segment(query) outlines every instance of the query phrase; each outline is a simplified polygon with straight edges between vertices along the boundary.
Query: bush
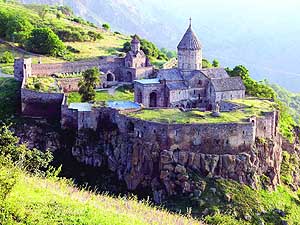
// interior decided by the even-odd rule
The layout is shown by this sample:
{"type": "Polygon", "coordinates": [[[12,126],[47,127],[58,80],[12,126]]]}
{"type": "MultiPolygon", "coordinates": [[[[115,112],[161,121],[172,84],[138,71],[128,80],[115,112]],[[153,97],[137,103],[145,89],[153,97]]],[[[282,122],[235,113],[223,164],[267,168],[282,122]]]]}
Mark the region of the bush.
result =
{"type": "Polygon", "coordinates": [[[7,126],[3,125],[0,128],[0,157],[5,160],[1,163],[12,163],[16,164],[23,169],[25,169],[30,172],[34,173],[38,172],[42,169],[46,169],[50,163],[53,159],[51,152],[47,151],[45,153],[40,151],[36,149],[28,149],[25,144],[19,145],[19,139],[11,132],[7,126]]]}
{"type": "Polygon", "coordinates": [[[54,56],[62,56],[64,52],[65,54],[66,48],[63,43],[55,33],[49,28],[37,28],[32,31],[31,36],[29,39],[26,43],[26,49],[29,51],[41,54],[48,54],[54,56]]]}
{"type": "Polygon", "coordinates": [[[91,40],[96,41],[97,39],[101,40],[99,39],[103,39],[103,37],[100,33],[92,31],[88,31],[87,35],[89,36],[91,40]]]}
{"type": "Polygon", "coordinates": [[[9,15],[7,18],[6,24],[4,26],[5,31],[5,35],[4,35],[7,40],[17,42],[19,43],[24,44],[25,40],[29,37],[30,33],[33,28],[33,26],[26,17],[19,15],[9,15]]]}
{"type": "Polygon", "coordinates": [[[1,57],[0,55],[0,63],[13,63],[14,61],[14,57],[12,53],[8,51],[5,51],[1,57]]]}
{"type": "Polygon", "coordinates": [[[108,23],[104,23],[103,25],[102,23],[102,28],[106,30],[110,30],[110,25],[108,23]]]}

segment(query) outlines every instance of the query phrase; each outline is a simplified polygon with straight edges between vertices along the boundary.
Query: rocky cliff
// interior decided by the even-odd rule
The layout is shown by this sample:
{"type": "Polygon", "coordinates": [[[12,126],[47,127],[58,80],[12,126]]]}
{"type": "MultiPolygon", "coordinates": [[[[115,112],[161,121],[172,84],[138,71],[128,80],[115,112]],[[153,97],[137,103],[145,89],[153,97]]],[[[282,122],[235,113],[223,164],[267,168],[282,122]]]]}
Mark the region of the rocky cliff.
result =
{"type": "Polygon", "coordinates": [[[29,146],[41,149],[50,149],[53,151],[70,151],[76,160],[84,164],[99,168],[99,175],[101,172],[101,168],[105,167],[112,171],[119,180],[125,182],[129,190],[146,189],[151,188],[155,201],[160,202],[167,196],[179,194],[197,195],[201,189],[201,182],[198,181],[196,176],[232,179],[256,188],[261,180],[270,187],[275,187],[280,181],[279,177],[281,161],[281,139],[280,135],[276,135],[273,139],[257,139],[251,149],[245,149],[245,152],[220,154],[210,154],[201,152],[201,148],[192,150],[176,148],[164,149],[156,138],[147,137],[147,139],[141,138],[133,132],[122,133],[116,124],[109,122],[103,123],[96,131],[90,130],[81,130],[70,135],[70,131],[64,131],[50,127],[46,123],[40,122],[38,123],[24,124],[16,129],[17,135],[24,141],[28,142],[29,146]]]}

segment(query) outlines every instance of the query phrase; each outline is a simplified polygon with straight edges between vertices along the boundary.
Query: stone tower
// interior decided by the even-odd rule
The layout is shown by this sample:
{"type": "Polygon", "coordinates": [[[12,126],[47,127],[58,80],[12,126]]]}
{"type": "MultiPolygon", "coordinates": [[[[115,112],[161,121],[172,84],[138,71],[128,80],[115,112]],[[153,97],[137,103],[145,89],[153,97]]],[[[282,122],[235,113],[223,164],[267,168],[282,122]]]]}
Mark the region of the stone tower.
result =
{"type": "Polygon", "coordinates": [[[140,42],[137,36],[138,35],[134,35],[133,39],[132,37],[131,46],[131,52],[132,50],[135,54],[139,52],[140,50],[140,42]]]}
{"type": "Polygon", "coordinates": [[[190,20],[190,24],[186,32],[177,47],[178,51],[178,68],[182,70],[198,70],[202,69],[202,47],[200,42],[195,33],[193,32],[191,22],[191,18],[190,20]]]}
{"type": "Polygon", "coordinates": [[[25,77],[29,77],[31,74],[32,59],[30,58],[16,58],[14,62],[14,78],[18,81],[22,82],[23,79],[25,75],[25,77]]]}

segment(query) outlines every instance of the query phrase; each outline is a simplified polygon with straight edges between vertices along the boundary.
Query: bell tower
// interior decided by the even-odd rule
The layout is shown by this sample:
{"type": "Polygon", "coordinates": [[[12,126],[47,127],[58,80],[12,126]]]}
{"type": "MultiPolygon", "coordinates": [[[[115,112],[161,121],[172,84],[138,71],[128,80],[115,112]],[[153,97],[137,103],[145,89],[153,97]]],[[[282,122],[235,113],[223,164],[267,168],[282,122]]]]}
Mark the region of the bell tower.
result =
{"type": "Polygon", "coordinates": [[[140,42],[137,36],[138,35],[134,35],[131,42],[131,52],[132,50],[135,54],[140,51],[140,42]]]}
{"type": "Polygon", "coordinates": [[[192,29],[192,21],[190,17],[190,23],[188,28],[182,39],[178,45],[177,47],[178,53],[178,67],[179,69],[188,71],[193,70],[201,70],[202,68],[202,46],[198,38],[192,29]]]}

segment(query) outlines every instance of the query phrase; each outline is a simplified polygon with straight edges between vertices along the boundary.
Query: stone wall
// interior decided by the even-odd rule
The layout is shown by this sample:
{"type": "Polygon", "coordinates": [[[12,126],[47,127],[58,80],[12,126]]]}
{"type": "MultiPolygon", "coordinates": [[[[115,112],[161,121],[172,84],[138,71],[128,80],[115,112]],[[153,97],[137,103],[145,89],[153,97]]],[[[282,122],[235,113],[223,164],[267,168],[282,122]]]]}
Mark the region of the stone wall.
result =
{"type": "Polygon", "coordinates": [[[60,86],[64,93],[73,92],[77,92],[79,89],[78,84],[81,79],[82,78],[61,78],[57,79],[58,81],[59,86],[60,86]]]}
{"type": "Polygon", "coordinates": [[[271,186],[275,186],[280,182],[279,177],[281,157],[281,139],[277,132],[276,122],[264,131],[260,129],[267,121],[274,120],[276,113],[269,114],[254,121],[250,120],[246,123],[210,124],[168,124],[145,121],[128,117],[116,110],[107,108],[97,108],[93,118],[97,120],[97,126],[92,128],[93,132],[93,141],[88,140],[87,135],[91,133],[91,129],[82,129],[78,131],[78,137],[72,152],[76,159],[84,163],[95,166],[100,166],[99,162],[105,163],[108,167],[118,175],[119,179],[124,180],[131,191],[140,188],[152,188],[155,196],[159,193],[164,193],[168,195],[174,195],[180,193],[191,193],[197,189],[197,184],[193,179],[192,174],[211,177],[221,177],[234,180],[254,187],[258,184],[257,177],[264,175],[269,177],[271,186]],[[258,141],[262,134],[265,140],[264,144],[258,141]]]}
{"type": "Polygon", "coordinates": [[[108,57],[103,57],[97,60],[87,61],[69,62],[63,63],[41,64],[32,64],[32,75],[41,76],[47,76],[58,73],[64,73],[81,72],[93,67],[98,67],[102,70],[109,70],[109,69],[113,70],[119,67],[125,66],[124,65],[124,59],[122,58],[108,57]]]}
{"type": "Polygon", "coordinates": [[[137,82],[135,82],[134,89],[134,101],[137,102],[141,103],[146,107],[151,107],[150,104],[150,97],[151,93],[154,93],[156,103],[156,107],[166,107],[166,99],[169,97],[165,96],[165,88],[164,84],[156,84],[150,85],[152,84],[143,85],[137,82]]]}
{"type": "Polygon", "coordinates": [[[179,69],[188,70],[198,70],[202,69],[202,50],[186,50],[178,49],[178,67],[179,69]]]}
{"type": "Polygon", "coordinates": [[[21,94],[22,114],[25,116],[34,117],[51,118],[56,119],[60,118],[61,114],[61,104],[65,95],[62,93],[43,93],[27,89],[23,86],[21,89],[21,94]]]}

